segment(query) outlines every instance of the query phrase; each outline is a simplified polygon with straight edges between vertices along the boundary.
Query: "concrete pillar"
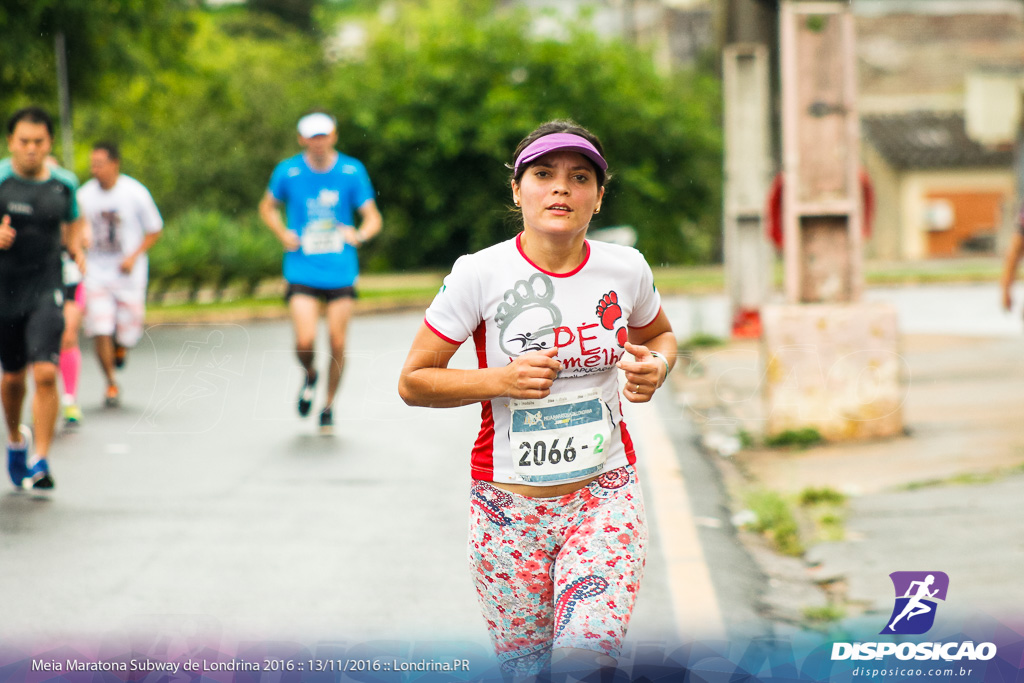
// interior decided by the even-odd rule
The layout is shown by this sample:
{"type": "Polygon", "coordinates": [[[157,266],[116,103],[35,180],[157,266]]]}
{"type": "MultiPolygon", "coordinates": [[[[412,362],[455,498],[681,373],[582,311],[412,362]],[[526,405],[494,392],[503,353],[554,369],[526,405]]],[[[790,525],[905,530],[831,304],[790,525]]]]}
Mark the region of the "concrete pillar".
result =
{"type": "Polygon", "coordinates": [[[770,103],[768,50],[763,44],[733,44],[723,50],[724,124],[725,129],[723,214],[724,256],[733,323],[733,336],[758,338],[761,334],[760,311],[771,291],[773,258],[772,250],[765,236],[763,215],[766,195],[772,172],[770,152],[770,103]]]}
{"type": "Polygon", "coordinates": [[[859,124],[856,106],[856,71],[854,19],[846,1],[806,2],[783,0],[780,9],[780,62],[782,87],[783,163],[783,221],[786,300],[791,303],[834,303],[858,301],[862,288],[862,222],[859,185],[859,124]]]}
{"type": "Polygon", "coordinates": [[[830,440],[887,436],[902,433],[903,371],[895,310],[885,305],[859,303],[863,287],[863,257],[854,19],[846,0],[780,0],[779,38],[782,124],[784,273],[786,304],[764,307],[762,347],[765,371],[766,434],[773,435],[811,427],[830,440]]]}

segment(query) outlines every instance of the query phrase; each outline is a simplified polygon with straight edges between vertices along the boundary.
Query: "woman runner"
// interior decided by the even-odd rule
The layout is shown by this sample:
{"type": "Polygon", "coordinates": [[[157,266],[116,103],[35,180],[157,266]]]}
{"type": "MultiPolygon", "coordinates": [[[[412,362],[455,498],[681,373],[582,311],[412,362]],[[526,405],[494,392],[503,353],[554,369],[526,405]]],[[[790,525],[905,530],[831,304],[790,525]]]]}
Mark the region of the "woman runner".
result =
{"type": "Polygon", "coordinates": [[[469,557],[481,607],[504,674],[514,677],[536,676],[550,666],[552,671],[613,667],[627,627],[644,567],[647,531],[633,447],[620,407],[619,368],[625,373],[621,396],[634,403],[647,402],[663,383],[675,359],[676,342],[645,259],[634,249],[586,240],[591,217],[600,212],[608,169],[598,137],[570,121],[551,121],[528,135],[515,150],[511,191],[522,218],[522,231],[513,239],[458,259],[428,311],[413,343],[401,375],[399,392],[409,405],[443,407],[482,403],[481,428],[473,450],[469,557]],[[446,367],[459,346],[472,336],[480,369],[462,370],[446,367]]]}

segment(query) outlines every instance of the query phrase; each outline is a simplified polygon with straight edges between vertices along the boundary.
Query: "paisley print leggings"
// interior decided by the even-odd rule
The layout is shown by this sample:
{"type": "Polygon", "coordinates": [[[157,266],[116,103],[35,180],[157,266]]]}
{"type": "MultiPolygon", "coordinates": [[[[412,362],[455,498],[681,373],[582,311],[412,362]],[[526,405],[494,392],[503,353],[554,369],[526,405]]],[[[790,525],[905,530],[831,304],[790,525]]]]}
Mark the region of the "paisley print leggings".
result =
{"type": "Polygon", "coordinates": [[[558,498],[533,498],[506,492],[484,482],[474,482],[471,493],[469,556],[480,605],[502,668],[510,674],[525,675],[540,673],[554,648],[580,648],[617,656],[628,625],[644,566],[648,536],[640,487],[632,465],[612,470],[580,490],[558,498]]]}

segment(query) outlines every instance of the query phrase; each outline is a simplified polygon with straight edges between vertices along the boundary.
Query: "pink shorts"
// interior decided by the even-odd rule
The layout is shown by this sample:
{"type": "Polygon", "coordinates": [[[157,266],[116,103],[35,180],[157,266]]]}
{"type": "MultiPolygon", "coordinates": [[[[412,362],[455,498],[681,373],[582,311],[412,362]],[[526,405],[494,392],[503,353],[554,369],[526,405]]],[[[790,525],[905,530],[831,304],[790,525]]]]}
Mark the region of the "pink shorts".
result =
{"type": "Polygon", "coordinates": [[[473,482],[471,503],[469,557],[482,611],[502,669],[514,675],[540,674],[555,647],[594,650],[616,658],[624,638],[644,568],[648,535],[641,491],[632,465],[607,472],[589,485],[573,493],[557,498],[532,498],[503,491],[486,482],[473,482]]]}

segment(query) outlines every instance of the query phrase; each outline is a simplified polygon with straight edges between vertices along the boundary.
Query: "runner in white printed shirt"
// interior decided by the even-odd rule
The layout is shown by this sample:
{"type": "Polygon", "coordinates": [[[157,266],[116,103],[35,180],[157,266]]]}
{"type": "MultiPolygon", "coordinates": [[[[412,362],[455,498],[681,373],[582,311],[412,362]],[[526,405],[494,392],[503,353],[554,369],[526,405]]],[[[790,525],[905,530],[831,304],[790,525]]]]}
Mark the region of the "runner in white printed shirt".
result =
{"type": "Polygon", "coordinates": [[[111,408],[120,404],[120,392],[115,377],[115,369],[123,367],[128,349],[136,345],[143,334],[148,267],[147,252],[160,237],[163,221],[149,191],[135,179],[120,173],[120,153],[117,145],[109,141],[94,144],[90,157],[90,171],[93,176],[78,192],[78,200],[92,229],[92,244],[88,256],[88,269],[85,280],[86,300],[85,333],[94,339],[97,356],[107,381],[105,404],[111,408]]]}
{"type": "Polygon", "coordinates": [[[445,407],[482,403],[481,427],[472,456],[470,558],[482,610],[504,672],[513,676],[534,676],[547,669],[583,672],[613,666],[626,629],[643,569],[647,531],[634,464],[636,456],[620,407],[619,368],[625,371],[624,397],[631,402],[647,402],[663,383],[674,362],[676,343],[643,255],[633,249],[586,241],[586,231],[603,200],[607,166],[597,137],[567,120],[546,123],[525,138],[516,150],[511,187],[514,203],[522,209],[523,230],[516,238],[459,259],[426,314],[403,369],[398,391],[409,405],[445,407]],[[446,367],[459,346],[472,336],[480,368],[462,371],[446,367]]]}

